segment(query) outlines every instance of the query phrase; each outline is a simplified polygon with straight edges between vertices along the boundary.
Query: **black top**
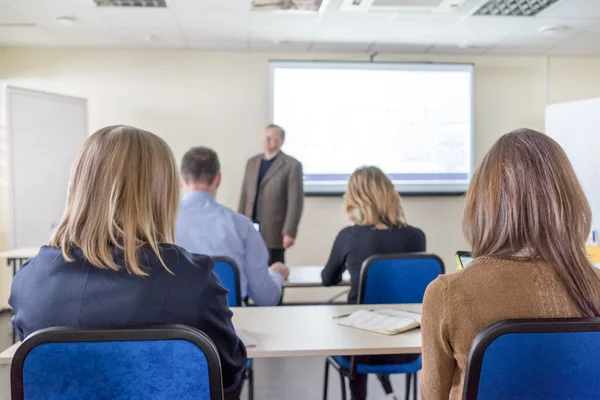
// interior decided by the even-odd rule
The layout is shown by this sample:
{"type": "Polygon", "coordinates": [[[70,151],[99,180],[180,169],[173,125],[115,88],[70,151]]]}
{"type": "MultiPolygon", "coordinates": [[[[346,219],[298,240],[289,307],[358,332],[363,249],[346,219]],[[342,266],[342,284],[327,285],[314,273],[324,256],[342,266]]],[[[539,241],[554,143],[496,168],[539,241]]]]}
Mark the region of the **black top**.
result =
{"type": "Polygon", "coordinates": [[[268,160],[263,157],[262,156],[261,161],[257,183],[257,187],[253,210],[252,220],[256,222],[257,212],[257,208],[259,192],[259,188],[262,181],[268,170],[275,159],[276,159],[277,155],[274,156],[274,157],[268,160]]]}
{"type": "Polygon", "coordinates": [[[426,250],[426,241],[425,234],[419,229],[411,226],[401,227],[393,227],[389,229],[376,229],[373,225],[366,226],[354,225],[341,230],[336,238],[328,261],[322,273],[322,283],[325,287],[340,284],[344,270],[348,269],[351,276],[351,287],[348,297],[348,303],[355,304],[358,298],[358,289],[362,264],[370,256],[377,255],[399,253],[422,252],[426,250]]]}
{"type": "MultiPolygon", "coordinates": [[[[94,267],[86,261],[81,250],[77,249],[72,252],[75,261],[66,263],[59,248],[45,246],[41,248],[39,254],[20,269],[13,280],[9,302],[15,311],[12,322],[21,338],[25,338],[35,331],[53,326],[96,327],[120,327],[159,324],[181,324],[194,327],[206,333],[215,344],[219,353],[225,390],[229,394],[226,398],[237,396],[246,359],[245,347],[236,335],[231,320],[232,315],[227,302],[227,290],[223,288],[215,273],[213,261],[207,256],[191,254],[176,245],[161,245],[160,250],[165,263],[174,274],[169,273],[148,248],[141,248],[141,260],[149,276],[143,277],[129,274],[124,268],[119,271],[105,270],[94,267]]],[[[124,265],[122,255],[114,257],[118,265],[124,265]]]]}

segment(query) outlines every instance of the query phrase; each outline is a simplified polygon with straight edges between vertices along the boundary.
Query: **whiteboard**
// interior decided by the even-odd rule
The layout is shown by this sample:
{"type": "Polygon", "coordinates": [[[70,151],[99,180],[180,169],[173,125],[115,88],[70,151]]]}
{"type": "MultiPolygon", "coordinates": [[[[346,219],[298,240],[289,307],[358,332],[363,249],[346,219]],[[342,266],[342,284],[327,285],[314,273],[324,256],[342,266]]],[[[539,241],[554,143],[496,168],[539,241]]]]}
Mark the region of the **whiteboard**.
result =
{"type": "Polygon", "coordinates": [[[9,163],[9,204],[10,244],[12,248],[39,246],[47,243],[53,227],[59,222],[64,210],[71,165],[87,136],[88,129],[87,114],[87,100],[73,97],[8,86],[6,86],[6,105],[9,163]]]}
{"type": "Polygon", "coordinates": [[[573,166],[592,209],[592,230],[600,230],[600,98],[594,99],[550,105],[546,107],[546,133],[553,138],[563,147],[573,166]]]}

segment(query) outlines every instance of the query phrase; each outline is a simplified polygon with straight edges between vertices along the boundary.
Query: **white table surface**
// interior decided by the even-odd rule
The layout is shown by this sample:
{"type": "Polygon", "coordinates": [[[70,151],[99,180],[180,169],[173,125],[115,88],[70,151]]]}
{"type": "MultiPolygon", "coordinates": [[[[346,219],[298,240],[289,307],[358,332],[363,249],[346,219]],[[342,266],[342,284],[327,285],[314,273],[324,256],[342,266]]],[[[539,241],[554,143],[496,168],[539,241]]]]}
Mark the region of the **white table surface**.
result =
{"type": "MultiPolygon", "coordinates": [[[[292,266],[294,267],[289,267],[290,271],[288,278],[284,283],[284,287],[296,288],[309,287],[322,287],[321,271],[325,268],[322,266],[292,266]]],[[[350,274],[346,269],[342,276],[342,280],[338,286],[350,286],[350,274]]]]}
{"type": "Polygon", "coordinates": [[[9,258],[14,258],[29,259],[34,257],[38,254],[40,247],[25,247],[21,248],[18,248],[2,252],[0,252],[0,258],[8,259],[9,258]]]}
{"type": "MultiPolygon", "coordinates": [[[[374,333],[338,325],[334,317],[347,314],[359,309],[393,308],[410,311],[421,312],[421,304],[407,304],[405,305],[343,305],[256,307],[233,308],[234,315],[233,320],[236,329],[242,330],[258,341],[257,347],[247,347],[248,357],[253,358],[311,356],[385,354],[413,354],[421,352],[421,334],[419,329],[392,336],[374,333]]],[[[10,364],[19,342],[0,353],[0,365],[10,364]]]]}

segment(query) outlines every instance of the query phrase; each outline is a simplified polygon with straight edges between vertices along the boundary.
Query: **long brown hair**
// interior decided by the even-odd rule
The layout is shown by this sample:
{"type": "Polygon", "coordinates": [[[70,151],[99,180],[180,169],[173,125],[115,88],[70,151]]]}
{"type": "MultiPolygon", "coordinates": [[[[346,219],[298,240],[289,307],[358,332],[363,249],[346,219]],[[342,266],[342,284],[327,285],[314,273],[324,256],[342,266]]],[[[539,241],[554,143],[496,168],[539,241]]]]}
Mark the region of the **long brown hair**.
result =
{"type": "Polygon", "coordinates": [[[467,193],[463,224],[465,236],[471,245],[473,256],[512,257],[516,255],[524,255],[530,258],[542,260],[552,265],[582,314],[587,317],[600,316],[600,306],[596,299],[600,282],[586,254],[585,243],[591,229],[591,209],[570,162],[560,145],[549,137],[539,132],[528,129],[519,129],[502,136],[492,147],[475,173],[467,193]]]}
{"type": "Polygon", "coordinates": [[[138,250],[140,246],[149,246],[164,267],[168,270],[161,257],[158,244],[162,242],[172,243],[179,196],[179,179],[175,158],[166,142],[152,133],[128,126],[109,126],[98,131],[87,139],[72,167],[65,212],[50,242],[51,246],[61,247],[64,258],[68,261],[72,261],[71,249],[80,248],[88,261],[97,268],[119,270],[120,266],[114,260],[113,248],[124,252],[125,266],[130,273],[141,276],[148,275],[139,261],[138,250]]]}
{"type": "Polygon", "coordinates": [[[386,229],[392,226],[406,226],[406,221],[400,198],[392,182],[379,168],[372,166],[366,166],[358,169],[351,175],[345,196],[346,210],[346,214],[348,218],[358,225],[373,225],[379,229],[386,229]]]}

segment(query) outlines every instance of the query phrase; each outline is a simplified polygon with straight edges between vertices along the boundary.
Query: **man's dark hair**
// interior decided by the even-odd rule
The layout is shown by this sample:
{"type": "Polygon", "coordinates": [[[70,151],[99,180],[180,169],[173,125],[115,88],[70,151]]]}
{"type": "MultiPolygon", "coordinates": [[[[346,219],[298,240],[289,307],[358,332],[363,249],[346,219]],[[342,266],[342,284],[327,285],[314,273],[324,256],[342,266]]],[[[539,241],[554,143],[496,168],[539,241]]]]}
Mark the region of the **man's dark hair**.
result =
{"type": "Polygon", "coordinates": [[[265,128],[267,129],[274,128],[278,129],[281,136],[282,140],[285,140],[285,136],[286,132],[285,131],[281,126],[274,124],[270,124],[265,128]]]}
{"type": "Polygon", "coordinates": [[[181,175],[186,183],[201,183],[212,184],[215,178],[220,171],[220,163],[216,152],[209,148],[200,146],[202,147],[194,147],[187,151],[182,159],[181,168],[181,175]]]}

